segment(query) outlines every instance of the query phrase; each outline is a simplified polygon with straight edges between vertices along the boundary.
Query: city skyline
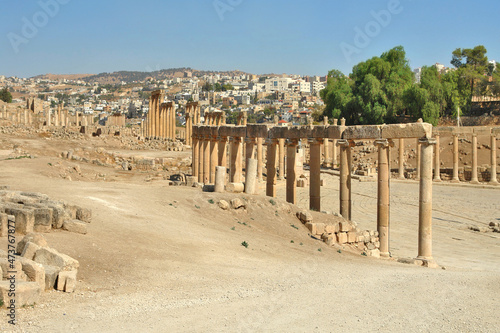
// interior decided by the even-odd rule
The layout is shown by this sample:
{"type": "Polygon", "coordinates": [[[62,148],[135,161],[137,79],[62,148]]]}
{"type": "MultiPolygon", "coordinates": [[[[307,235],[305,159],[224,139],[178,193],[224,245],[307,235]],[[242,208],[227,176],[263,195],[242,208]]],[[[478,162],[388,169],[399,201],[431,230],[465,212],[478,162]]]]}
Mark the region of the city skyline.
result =
{"type": "Polygon", "coordinates": [[[28,3],[12,2],[6,7],[10,14],[2,22],[2,36],[0,45],[3,50],[4,66],[0,66],[0,75],[26,77],[49,73],[58,74],[92,74],[125,70],[146,72],[169,68],[188,67],[199,70],[216,71],[238,70],[255,74],[281,73],[324,76],[332,69],[338,69],[348,75],[354,65],[399,45],[404,47],[412,68],[439,63],[449,67],[453,51],[457,48],[472,48],[477,45],[485,45],[489,60],[497,60],[500,53],[499,38],[494,25],[496,12],[500,5],[493,1],[483,1],[481,6],[469,7],[466,1],[442,1],[431,5],[410,0],[346,3],[332,3],[324,1],[256,1],[233,0],[166,2],[155,0],[146,1],[139,4],[132,1],[108,1],[104,3],[91,0],[84,3],[68,0],[41,0],[28,3]]]}

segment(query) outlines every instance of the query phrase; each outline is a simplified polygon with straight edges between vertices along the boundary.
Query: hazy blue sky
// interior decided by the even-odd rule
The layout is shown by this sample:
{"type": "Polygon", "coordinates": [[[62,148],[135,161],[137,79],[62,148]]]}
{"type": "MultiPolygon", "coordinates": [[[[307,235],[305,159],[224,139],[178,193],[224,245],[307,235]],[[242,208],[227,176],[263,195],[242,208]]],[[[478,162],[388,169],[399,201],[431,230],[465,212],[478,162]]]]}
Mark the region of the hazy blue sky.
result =
{"type": "Polygon", "coordinates": [[[190,67],[203,70],[239,70],[260,74],[273,72],[309,75],[324,75],[331,69],[339,69],[345,73],[350,73],[353,65],[398,45],[403,45],[413,68],[438,62],[450,67],[451,52],[457,47],[467,48],[482,44],[487,48],[489,59],[500,60],[500,1],[428,0],[360,0],[356,1],[324,0],[139,0],[63,0],[15,1],[2,1],[2,16],[0,22],[0,46],[1,54],[0,75],[26,77],[47,73],[94,73],[127,70],[147,71],[175,67],[190,67]]]}

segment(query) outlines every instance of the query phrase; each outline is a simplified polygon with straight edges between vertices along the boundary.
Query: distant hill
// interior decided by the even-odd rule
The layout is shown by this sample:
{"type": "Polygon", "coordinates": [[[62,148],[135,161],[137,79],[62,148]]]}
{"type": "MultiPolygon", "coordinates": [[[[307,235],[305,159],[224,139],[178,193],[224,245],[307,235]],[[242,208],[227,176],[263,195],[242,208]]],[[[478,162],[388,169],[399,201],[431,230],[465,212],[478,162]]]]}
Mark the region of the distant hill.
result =
{"type": "Polygon", "coordinates": [[[98,74],[71,74],[67,75],[61,74],[48,74],[36,76],[35,78],[56,80],[59,79],[63,79],[82,80],[86,82],[97,82],[101,84],[118,84],[122,82],[130,83],[136,81],[143,81],[149,78],[156,80],[161,80],[184,77],[184,72],[191,72],[193,76],[202,76],[206,74],[230,75],[228,76],[249,74],[238,70],[230,71],[204,71],[192,69],[188,67],[189,68],[178,68],[166,69],[150,72],[128,71],[121,71],[109,73],[106,72],[98,74]]]}

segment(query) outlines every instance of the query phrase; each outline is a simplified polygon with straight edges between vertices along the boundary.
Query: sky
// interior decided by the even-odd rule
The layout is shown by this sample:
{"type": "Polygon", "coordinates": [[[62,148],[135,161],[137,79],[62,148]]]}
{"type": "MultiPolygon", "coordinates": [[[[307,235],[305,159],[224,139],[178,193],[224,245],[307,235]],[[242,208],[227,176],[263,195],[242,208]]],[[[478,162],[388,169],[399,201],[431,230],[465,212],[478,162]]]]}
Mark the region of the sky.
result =
{"type": "Polygon", "coordinates": [[[399,45],[404,46],[411,68],[441,63],[450,68],[451,53],[457,48],[472,48],[477,45],[485,45],[489,59],[500,61],[500,0],[471,1],[457,0],[432,1],[428,0],[175,0],[49,0],[15,1],[2,0],[2,12],[0,22],[0,75],[26,77],[49,73],[56,74],[75,74],[123,71],[151,71],[170,68],[185,67],[201,70],[239,70],[255,74],[281,73],[307,75],[326,75],[330,69],[338,69],[348,75],[354,65],[399,45]]]}

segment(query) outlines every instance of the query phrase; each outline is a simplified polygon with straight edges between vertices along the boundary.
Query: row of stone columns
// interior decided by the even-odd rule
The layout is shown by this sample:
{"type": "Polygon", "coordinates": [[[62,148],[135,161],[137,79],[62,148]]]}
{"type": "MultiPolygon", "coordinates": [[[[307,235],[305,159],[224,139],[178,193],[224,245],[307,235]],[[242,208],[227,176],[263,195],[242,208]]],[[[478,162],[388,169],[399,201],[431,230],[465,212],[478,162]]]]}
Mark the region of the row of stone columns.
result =
{"type": "Polygon", "coordinates": [[[193,144],[192,133],[193,135],[193,125],[196,125],[200,123],[200,108],[198,104],[198,102],[188,102],[186,105],[185,119],[186,121],[185,127],[186,129],[186,145],[192,146],[193,144]]]}
{"type": "Polygon", "coordinates": [[[176,136],[176,118],[175,103],[173,102],[164,103],[165,92],[162,90],[153,91],[150,99],[149,110],[146,120],[146,137],[153,139],[168,139],[175,140],[176,136]]]}

